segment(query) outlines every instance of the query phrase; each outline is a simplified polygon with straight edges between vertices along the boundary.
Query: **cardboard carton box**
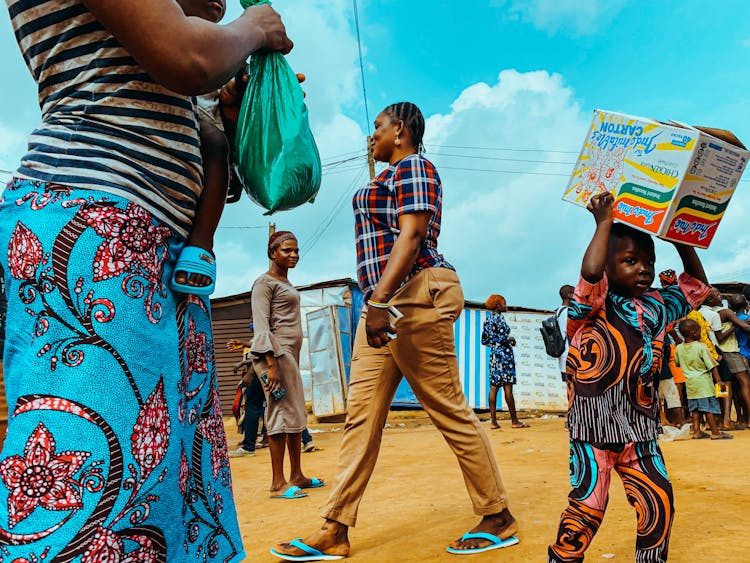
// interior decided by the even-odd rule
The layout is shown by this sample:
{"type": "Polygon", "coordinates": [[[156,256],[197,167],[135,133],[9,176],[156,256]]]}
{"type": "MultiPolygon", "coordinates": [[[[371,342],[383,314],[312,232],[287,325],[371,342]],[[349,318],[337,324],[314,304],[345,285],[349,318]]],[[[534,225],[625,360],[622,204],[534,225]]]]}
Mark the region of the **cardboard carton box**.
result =
{"type": "Polygon", "coordinates": [[[704,248],[709,246],[748,161],[750,153],[730,131],[690,126],[678,122],[663,123],[650,119],[599,110],[595,110],[592,124],[564,195],[563,200],[585,207],[593,195],[609,190],[615,197],[615,219],[662,238],[704,248]]]}

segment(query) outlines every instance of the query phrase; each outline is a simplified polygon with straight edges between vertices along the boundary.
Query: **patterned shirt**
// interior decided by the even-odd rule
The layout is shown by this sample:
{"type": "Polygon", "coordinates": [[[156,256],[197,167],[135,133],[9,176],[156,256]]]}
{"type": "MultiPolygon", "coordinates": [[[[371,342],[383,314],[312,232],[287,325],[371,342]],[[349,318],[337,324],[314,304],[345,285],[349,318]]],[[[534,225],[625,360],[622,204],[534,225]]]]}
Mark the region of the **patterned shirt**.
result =
{"type": "Polygon", "coordinates": [[[371,294],[381,277],[394,244],[400,232],[398,219],[402,215],[419,212],[430,212],[431,216],[426,236],[413,269],[406,279],[410,278],[422,269],[433,267],[453,268],[437,250],[437,239],[440,231],[442,204],[442,187],[437,171],[432,163],[420,155],[412,154],[387,168],[366,186],[356,192],[353,199],[357,256],[357,267],[359,283],[367,298],[371,294]]]}
{"type": "Polygon", "coordinates": [[[92,15],[81,0],[6,0],[18,44],[29,69],[37,84],[43,123],[31,134],[28,149],[16,173],[19,177],[114,193],[139,204],[185,236],[189,232],[203,181],[197,114],[193,98],[177,94],[154,82],[122,46],[92,15]]]}
{"type": "Polygon", "coordinates": [[[568,385],[570,438],[598,445],[656,440],[659,430],[658,405],[654,383],[661,365],[662,349],[667,326],[685,315],[704,300],[711,289],[683,272],[676,286],[650,290],[640,297],[628,298],[609,292],[606,274],[597,284],[580,279],[569,310],[567,331],[571,341],[566,367],[568,385]]]}

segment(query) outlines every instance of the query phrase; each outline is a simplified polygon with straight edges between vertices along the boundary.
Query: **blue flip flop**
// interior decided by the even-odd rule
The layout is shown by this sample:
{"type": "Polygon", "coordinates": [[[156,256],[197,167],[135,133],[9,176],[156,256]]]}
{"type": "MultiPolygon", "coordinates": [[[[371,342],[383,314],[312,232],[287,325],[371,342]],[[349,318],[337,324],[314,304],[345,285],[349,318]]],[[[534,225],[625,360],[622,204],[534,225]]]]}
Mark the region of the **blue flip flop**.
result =
{"type": "Polygon", "coordinates": [[[309,485],[299,487],[302,489],[308,489],[319,488],[325,486],[326,483],[325,480],[320,479],[316,478],[311,478],[311,484],[309,485]]]}
{"type": "Polygon", "coordinates": [[[486,533],[473,533],[467,532],[461,537],[461,541],[465,541],[471,539],[481,539],[493,542],[489,545],[475,548],[463,549],[459,549],[448,547],[446,549],[449,553],[461,555],[468,554],[475,554],[497,549],[503,548],[518,544],[519,540],[516,536],[512,536],[504,540],[492,534],[486,533]]]}
{"type": "Polygon", "coordinates": [[[308,496],[307,493],[302,492],[301,488],[295,485],[290,485],[283,493],[279,494],[271,495],[270,498],[275,499],[290,499],[303,498],[308,496]]]}
{"type": "Polygon", "coordinates": [[[194,246],[185,246],[181,251],[173,272],[170,284],[171,289],[176,292],[197,295],[210,295],[215,290],[216,270],[216,265],[215,258],[207,250],[194,246]],[[175,278],[175,274],[179,271],[185,272],[188,277],[192,274],[200,274],[211,278],[211,283],[206,286],[193,286],[186,284],[178,283],[175,278]]]}
{"type": "Polygon", "coordinates": [[[290,545],[306,553],[307,554],[298,556],[283,554],[277,551],[273,548],[269,549],[271,554],[283,560],[290,561],[298,561],[302,562],[315,561],[328,561],[344,559],[346,557],[342,555],[331,555],[323,552],[304,543],[301,538],[296,538],[289,542],[290,545]]]}

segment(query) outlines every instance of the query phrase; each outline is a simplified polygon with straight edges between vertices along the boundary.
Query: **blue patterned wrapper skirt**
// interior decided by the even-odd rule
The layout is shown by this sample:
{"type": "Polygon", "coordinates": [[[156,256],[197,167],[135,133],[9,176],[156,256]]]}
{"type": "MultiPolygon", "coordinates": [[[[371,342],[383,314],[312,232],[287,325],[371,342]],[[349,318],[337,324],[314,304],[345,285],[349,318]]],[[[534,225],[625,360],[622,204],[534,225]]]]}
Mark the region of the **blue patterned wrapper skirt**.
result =
{"type": "Polygon", "coordinates": [[[0,458],[0,562],[79,561],[83,563],[128,561],[151,562],[240,561],[244,556],[232,494],[226,442],[219,401],[208,300],[174,293],[167,286],[183,240],[143,207],[111,194],[16,178],[5,190],[0,205],[0,253],[8,302],[4,356],[5,385],[9,409],[8,433],[0,458]]]}

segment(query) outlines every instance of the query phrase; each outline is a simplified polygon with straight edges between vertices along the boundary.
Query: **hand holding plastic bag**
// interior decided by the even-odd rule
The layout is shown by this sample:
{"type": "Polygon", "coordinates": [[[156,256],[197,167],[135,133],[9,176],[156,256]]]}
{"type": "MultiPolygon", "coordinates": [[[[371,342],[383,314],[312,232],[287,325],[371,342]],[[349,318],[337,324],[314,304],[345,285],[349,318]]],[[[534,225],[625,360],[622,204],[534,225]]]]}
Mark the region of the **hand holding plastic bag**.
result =
{"type": "MultiPolygon", "coordinates": [[[[308,114],[302,90],[295,75],[283,55],[277,52],[253,54],[249,62],[247,87],[240,111],[235,142],[235,159],[238,172],[251,199],[268,210],[266,216],[280,210],[292,209],[304,203],[313,201],[321,185],[321,164],[318,150],[309,125],[308,114]]],[[[268,2],[264,0],[240,0],[243,8],[268,2]]]]}

